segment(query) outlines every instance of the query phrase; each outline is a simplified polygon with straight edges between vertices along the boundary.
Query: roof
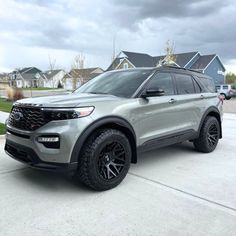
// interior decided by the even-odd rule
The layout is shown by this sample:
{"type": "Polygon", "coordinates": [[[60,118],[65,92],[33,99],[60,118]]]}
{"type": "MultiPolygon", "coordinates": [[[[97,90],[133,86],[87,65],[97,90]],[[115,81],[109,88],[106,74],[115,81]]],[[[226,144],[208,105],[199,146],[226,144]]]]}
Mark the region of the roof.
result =
{"type": "Polygon", "coordinates": [[[56,69],[58,70],[48,70],[42,73],[48,80],[52,78],[61,71],[63,70],[60,69],[56,69]]]}
{"type": "Polygon", "coordinates": [[[25,73],[35,73],[35,74],[39,72],[40,72],[42,71],[35,67],[25,67],[27,68],[23,68],[17,71],[22,74],[25,73]]]}
{"type": "Polygon", "coordinates": [[[89,79],[93,78],[99,74],[101,73],[96,73],[95,70],[100,69],[102,71],[103,71],[102,69],[98,67],[93,67],[95,68],[91,68],[77,69],[73,69],[70,71],[70,75],[73,77],[75,77],[75,78],[79,76],[80,77],[87,78],[91,78],[89,79]]]}
{"type": "Polygon", "coordinates": [[[155,66],[155,62],[153,57],[147,54],[143,53],[138,53],[125,51],[121,51],[126,55],[127,55],[128,59],[134,66],[138,67],[155,66]]]}
{"type": "MultiPolygon", "coordinates": [[[[155,56],[150,56],[149,54],[132,52],[126,51],[122,51],[122,53],[126,55],[128,60],[136,67],[154,67],[158,65],[160,61],[164,59],[166,56],[167,55],[155,56]]],[[[176,58],[176,62],[180,67],[184,67],[198,52],[194,51],[196,52],[191,52],[175,54],[174,55],[176,58]]],[[[116,68],[120,63],[120,59],[123,59],[121,58],[116,58],[113,62],[108,68],[107,70],[112,70],[116,68]]]]}
{"type": "Polygon", "coordinates": [[[37,74],[33,73],[22,73],[21,75],[24,80],[27,80],[38,79],[34,76],[37,74]]]}
{"type": "Polygon", "coordinates": [[[198,60],[191,66],[191,69],[198,70],[204,70],[216,55],[214,54],[210,55],[206,55],[200,56],[198,60]]]}

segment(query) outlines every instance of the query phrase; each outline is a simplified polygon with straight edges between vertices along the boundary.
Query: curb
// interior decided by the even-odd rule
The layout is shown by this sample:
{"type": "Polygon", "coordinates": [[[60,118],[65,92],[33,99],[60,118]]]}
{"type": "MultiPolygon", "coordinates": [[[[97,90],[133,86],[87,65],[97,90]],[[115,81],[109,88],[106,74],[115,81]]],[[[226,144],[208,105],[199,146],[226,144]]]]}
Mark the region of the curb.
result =
{"type": "Polygon", "coordinates": [[[0,140],[5,139],[5,135],[0,135],[0,140]]]}

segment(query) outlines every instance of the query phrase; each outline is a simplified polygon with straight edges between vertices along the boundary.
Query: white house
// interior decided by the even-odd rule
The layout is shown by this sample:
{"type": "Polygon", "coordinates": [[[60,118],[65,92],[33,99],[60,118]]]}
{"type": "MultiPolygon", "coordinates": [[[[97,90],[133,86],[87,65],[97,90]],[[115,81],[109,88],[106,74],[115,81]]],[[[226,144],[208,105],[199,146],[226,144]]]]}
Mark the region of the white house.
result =
{"type": "Polygon", "coordinates": [[[63,87],[63,81],[62,81],[65,75],[66,74],[64,70],[59,69],[55,70],[48,70],[44,72],[40,72],[35,76],[42,79],[43,83],[42,87],[49,88],[58,88],[63,87]]]}

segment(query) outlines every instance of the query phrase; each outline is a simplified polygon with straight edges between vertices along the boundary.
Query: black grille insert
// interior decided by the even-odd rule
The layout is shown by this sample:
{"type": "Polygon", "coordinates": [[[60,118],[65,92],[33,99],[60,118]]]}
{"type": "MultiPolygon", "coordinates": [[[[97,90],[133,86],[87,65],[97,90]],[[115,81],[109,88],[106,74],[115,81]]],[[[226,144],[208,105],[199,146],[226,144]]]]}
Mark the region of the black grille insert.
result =
{"type": "Polygon", "coordinates": [[[40,108],[34,107],[29,107],[13,106],[12,110],[9,117],[8,124],[13,127],[23,130],[29,131],[33,131],[41,127],[49,121],[45,121],[43,112],[40,108]]]}

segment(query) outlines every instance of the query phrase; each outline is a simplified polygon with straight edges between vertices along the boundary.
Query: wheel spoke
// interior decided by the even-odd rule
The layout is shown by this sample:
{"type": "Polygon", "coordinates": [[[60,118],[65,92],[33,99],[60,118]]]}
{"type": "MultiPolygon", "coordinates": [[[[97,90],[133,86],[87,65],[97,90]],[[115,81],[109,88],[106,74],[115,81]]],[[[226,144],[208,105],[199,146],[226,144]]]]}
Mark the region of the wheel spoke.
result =
{"type": "Polygon", "coordinates": [[[98,162],[98,170],[102,178],[109,180],[117,177],[122,171],[125,165],[125,151],[123,145],[118,142],[112,142],[105,146],[102,150],[99,155],[98,162]]]}

